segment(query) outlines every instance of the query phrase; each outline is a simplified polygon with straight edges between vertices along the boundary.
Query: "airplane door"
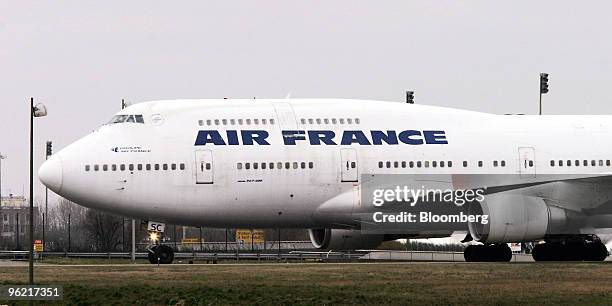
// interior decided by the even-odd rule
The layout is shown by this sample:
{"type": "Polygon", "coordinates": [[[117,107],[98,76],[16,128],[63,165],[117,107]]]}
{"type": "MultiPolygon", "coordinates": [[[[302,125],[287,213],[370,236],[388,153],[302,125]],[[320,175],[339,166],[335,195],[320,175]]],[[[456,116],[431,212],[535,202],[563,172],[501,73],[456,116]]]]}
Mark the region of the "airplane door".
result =
{"type": "Polygon", "coordinates": [[[358,166],[357,153],[355,149],[341,149],[341,182],[358,182],[358,166]]]}
{"type": "Polygon", "coordinates": [[[519,147],[519,172],[521,178],[536,178],[535,153],[535,149],[532,147],[519,147]]]}
{"type": "Polygon", "coordinates": [[[195,158],[196,164],[196,184],[213,184],[213,165],[212,152],[209,150],[197,150],[195,158]]]}
{"type": "Polygon", "coordinates": [[[278,118],[280,128],[283,130],[297,130],[297,123],[292,106],[288,103],[274,103],[274,108],[278,118]]]}

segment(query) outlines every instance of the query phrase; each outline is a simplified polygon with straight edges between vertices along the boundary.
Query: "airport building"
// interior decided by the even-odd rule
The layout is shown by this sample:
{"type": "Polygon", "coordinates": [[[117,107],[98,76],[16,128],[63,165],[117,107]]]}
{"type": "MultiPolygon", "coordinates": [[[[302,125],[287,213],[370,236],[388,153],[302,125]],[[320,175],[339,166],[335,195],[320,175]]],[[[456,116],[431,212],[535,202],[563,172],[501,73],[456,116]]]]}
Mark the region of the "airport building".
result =
{"type": "MultiPolygon", "coordinates": [[[[0,249],[27,249],[27,238],[29,219],[29,204],[27,200],[24,196],[15,196],[11,194],[10,195],[1,197],[0,204],[0,249]]],[[[38,207],[34,206],[34,224],[37,224],[38,214],[38,207]]]]}

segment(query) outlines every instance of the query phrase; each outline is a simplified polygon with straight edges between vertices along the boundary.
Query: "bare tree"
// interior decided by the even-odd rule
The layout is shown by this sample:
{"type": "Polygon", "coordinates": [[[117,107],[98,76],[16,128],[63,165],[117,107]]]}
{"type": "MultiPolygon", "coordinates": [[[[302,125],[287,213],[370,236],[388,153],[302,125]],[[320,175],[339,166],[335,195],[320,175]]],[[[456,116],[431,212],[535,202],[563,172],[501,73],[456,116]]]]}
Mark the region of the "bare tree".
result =
{"type": "Polygon", "coordinates": [[[86,214],[85,223],[85,228],[95,242],[96,250],[108,252],[118,250],[121,244],[122,226],[122,218],[117,216],[92,209],[88,209],[86,214]]]}

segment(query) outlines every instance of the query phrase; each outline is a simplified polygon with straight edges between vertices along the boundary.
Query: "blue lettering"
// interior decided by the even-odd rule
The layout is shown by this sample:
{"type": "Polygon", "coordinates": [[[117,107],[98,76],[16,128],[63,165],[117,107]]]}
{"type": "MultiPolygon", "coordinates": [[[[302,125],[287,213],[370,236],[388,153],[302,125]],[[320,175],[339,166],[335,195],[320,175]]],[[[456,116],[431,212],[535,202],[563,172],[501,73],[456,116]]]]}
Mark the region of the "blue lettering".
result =
{"type": "Polygon", "coordinates": [[[320,131],[308,131],[308,137],[311,145],[320,145],[322,141],[325,145],[336,145],[336,144],[333,140],[334,136],[335,138],[335,133],[332,131],[318,130],[320,131]]]}
{"type": "Polygon", "coordinates": [[[371,145],[371,144],[365,135],[362,131],[355,130],[353,131],[344,131],[341,142],[341,145],[349,145],[353,143],[357,143],[361,145],[371,145]]]}
{"type": "Polygon", "coordinates": [[[236,130],[228,130],[227,133],[227,140],[228,145],[239,145],[239,142],[237,132],[236,130]]]}
{"type": "Polygon", "coordinates": [[[398,139],[397,135],[395,131],[388,130],[386,135],[383,131],[372,130],[374,131],[371,131],[372,139],[372,143],[375,145],[382,145],[383,141],[388,144],[397,145],[398,143],[398,139]]]}
{"type": "Polygon", "coordinates": [[[283,130],[282,132],[283,140],[285,145],[296,145],[296,140],[306,140],[305,134],[305,130],[283,130]]]}
{"type": "Polygon", "coordinates": [[[424,139],[425,137],[425,142],[428,144],[448,144],[448,142],[446,138],[445,131],[423,131],[424,139]]]}
{"type": "Polygon", "coordinates": [[[218,131],[212,130],[202,130],[198,132],[195,143],[196,146],[203,146],[209,143],[211,143],[215,145],[225,145],[225,143],[218,131]]]}
{"type": "Polygon", "coordinates": [[[242,130],[241,133],[242,140],[244,145],[253,145],[255,141],[258,145],[271,145],[267,142],[266,138],[270,135],[267,131],[263,130],[242,130]]]}
{"type": "Polygon", "coordinates": [[[424,140],[420,139],[421,133],[420,131],[412,130],[407,130],[402,132],[398,135],[399,140],[404,143],[406,144],[413,145],[422,145],[424,140]],[[419,138],[411,138],[414,136],[419,136],[419,138]]]}

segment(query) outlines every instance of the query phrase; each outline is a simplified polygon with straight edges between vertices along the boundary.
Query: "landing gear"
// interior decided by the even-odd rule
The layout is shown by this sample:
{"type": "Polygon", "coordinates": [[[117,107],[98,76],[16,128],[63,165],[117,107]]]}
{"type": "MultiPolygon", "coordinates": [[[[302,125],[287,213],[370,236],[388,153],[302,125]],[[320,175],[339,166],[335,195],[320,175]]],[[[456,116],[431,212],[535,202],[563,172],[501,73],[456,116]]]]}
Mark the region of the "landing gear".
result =
{"type": "Polygon", "coordinates": [[[464,255],[465,261],[470,262],[509,262],[512,258],[512,252],[507,244],[493,244],[491,245],[471,245],[467,247],[464,251],[464,255]]]}
{"type": "Polygon", "coordinates": [[[161,242],[164,241],[164,234],[165,224],[160,222],[148,221],[147,227],[149,231],[151,245],[147,249],[148,255],[148,259],[151,264],[171,264],[174,259],[174,251],[171,247],[166,245],[162,245],[161,242]]]}
{"type": "Polygon", "coordinates": [[[147,249],[149,262],[152,264],[171,264],[174,258],[174,252],[172,248],[166,245],[152,245],[147,249]]]}
{"type": "Polygon", "coordinates": [[[547,239],[546,243],[542,244],[537,244],[533,249],[532,256],[535,261],[603,261],[609,254],[606,247],[596,235],[583,235],[581,236],[557,237],[553,239],[547,239]]]}

